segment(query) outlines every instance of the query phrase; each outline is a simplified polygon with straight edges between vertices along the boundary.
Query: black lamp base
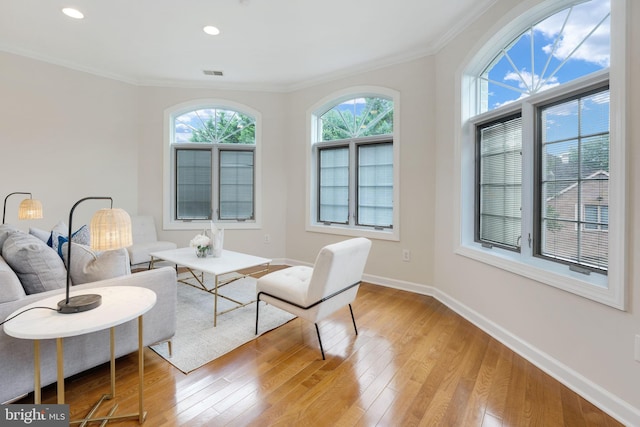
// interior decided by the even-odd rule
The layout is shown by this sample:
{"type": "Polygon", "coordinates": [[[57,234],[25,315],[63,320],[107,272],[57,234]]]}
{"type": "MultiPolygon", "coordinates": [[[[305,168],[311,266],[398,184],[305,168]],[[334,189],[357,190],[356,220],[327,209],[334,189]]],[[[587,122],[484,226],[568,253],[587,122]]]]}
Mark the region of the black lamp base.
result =
{"type": "Polygon", "coordinates": [[[62,300],[58,303],[58,312],[66,314],[83,312],[91,310],[101,305],[101,296],[97,294],[88,294],[84,295],[81,295],[70,297],[68,301],[66,299],[62,300]]]}

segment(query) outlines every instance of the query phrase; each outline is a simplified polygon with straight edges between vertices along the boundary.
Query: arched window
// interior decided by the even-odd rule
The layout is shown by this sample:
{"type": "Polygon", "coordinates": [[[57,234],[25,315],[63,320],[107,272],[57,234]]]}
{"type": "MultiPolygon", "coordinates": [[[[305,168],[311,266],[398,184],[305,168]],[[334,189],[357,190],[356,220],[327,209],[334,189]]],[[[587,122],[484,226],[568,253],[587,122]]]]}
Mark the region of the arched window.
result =
{"type": "Polygon", "coordinates": [[[257,184],[256,180],[257,144],[257,123],[256,114],[223,104],[199,105],[195,108],[191,106],[177,109],[169,113],[170,135],[170,185],[169,222],[176,224],[196,224],[211,220],[229,225],[238,224],[242,227],[247,224],[255,224],[257,216],[257,184]]]}
{"type": "Polygon", "coordinates": [[[611,113],[610,67],[612,38],[611,9],[610,0],[591,0],[578,3],[567,1],[548,1],[515,20],[481,49],[462,80],[468,82],[469,95],[463,108],[467,113],[462,150],[462,192],[473,197],[463,197],[461,213],[462,252],[497,265],[520,271],[540,281],[616,306],[621,306],[624,292],[610,285],[611,240],[620,237],[623,224],[614,224],[623,214],[613,205],[624,179],[614,182],[616,190],[611,189],[610,175],[623,173],[625,168],[614,161],[619,169],[613,171],[610,157],[620,158],[624,142],[612,137],[619,129],[611,130],[611,113]],[[610,217],[610,205],[619,215],[610,217]],[[515,264],[505,264],[504,260],[514,260],[515,264]]]}
{"type": "Polygon", "coordinates": [[[597,0],[572,5],[530,26],[498,51],[496,55],[478,75],[479,102],[478,113],[488,111],[569,82],[597,71],[608,69],[610,61],[610,9],[609,0],[597,0]]]}
{"type": "Polygon", "coordinates": [[[313,129],[311,153],[312,173],[310,223],[311,227],[319,227],[325,231],[342,233],[346,230],[358,230],[395,236],[394,230],[397,226],[397,143],[394,139],[394,95],[352,93],[331,99],[324,103],[312,113],[313,129]]]}

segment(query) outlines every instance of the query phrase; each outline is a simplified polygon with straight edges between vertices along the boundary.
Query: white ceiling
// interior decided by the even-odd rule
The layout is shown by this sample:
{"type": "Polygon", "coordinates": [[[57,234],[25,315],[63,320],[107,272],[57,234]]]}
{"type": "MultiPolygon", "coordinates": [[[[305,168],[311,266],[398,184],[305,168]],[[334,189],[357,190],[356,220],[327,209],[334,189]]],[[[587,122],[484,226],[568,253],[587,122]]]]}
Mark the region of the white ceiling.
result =
{"type": "Polygon", "coordinates": [[[496,0],[134,0],[1,0],[0,5],[0,50],[18,54],[140,85],[233,87],[280,91],[286,91],[329,79],[434,53],[496,0]],[[84,12],[85,20],[75,20],[62,14],[61,9],[72,6],[84,12]],[[222,32],[217,36],[209,36],[201,30],[206,25],[216,25],[222,32]],[[205,76],[203,70],[223,71],[223,77],[205,76]]]}

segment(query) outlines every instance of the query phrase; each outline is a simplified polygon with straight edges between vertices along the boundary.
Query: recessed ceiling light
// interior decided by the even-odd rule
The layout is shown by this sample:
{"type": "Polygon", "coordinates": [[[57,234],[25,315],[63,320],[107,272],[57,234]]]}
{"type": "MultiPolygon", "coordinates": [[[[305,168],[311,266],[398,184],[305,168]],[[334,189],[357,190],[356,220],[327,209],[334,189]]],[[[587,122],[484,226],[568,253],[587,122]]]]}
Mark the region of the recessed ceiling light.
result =
{"type": "Polygon", "coordinates": [[[213,26],[205,26],[203,29],[203,30],[206,34],[213,35],[219,35],[220,33],[220,31],[217,27],[213,26]]]}
{"type": "Polygon", "coordinates": [[[83,19],[84,17],[83,13],[76,9],[72,8],[63,8],[62,11],[64,14],[72,18],[77,19],[83,19]]]}

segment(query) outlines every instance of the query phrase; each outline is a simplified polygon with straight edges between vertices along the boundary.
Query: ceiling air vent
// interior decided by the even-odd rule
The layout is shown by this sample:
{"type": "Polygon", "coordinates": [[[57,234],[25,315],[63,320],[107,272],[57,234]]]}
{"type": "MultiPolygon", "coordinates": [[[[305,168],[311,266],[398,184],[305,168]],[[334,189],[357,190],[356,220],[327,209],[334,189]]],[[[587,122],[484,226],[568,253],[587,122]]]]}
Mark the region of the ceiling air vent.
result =
{"type": "Polygon", "coordinates": [[[210,70],[203,70],[203,73],[208,76],[223,76],[223,72],[222,71],[210,70]]]}

